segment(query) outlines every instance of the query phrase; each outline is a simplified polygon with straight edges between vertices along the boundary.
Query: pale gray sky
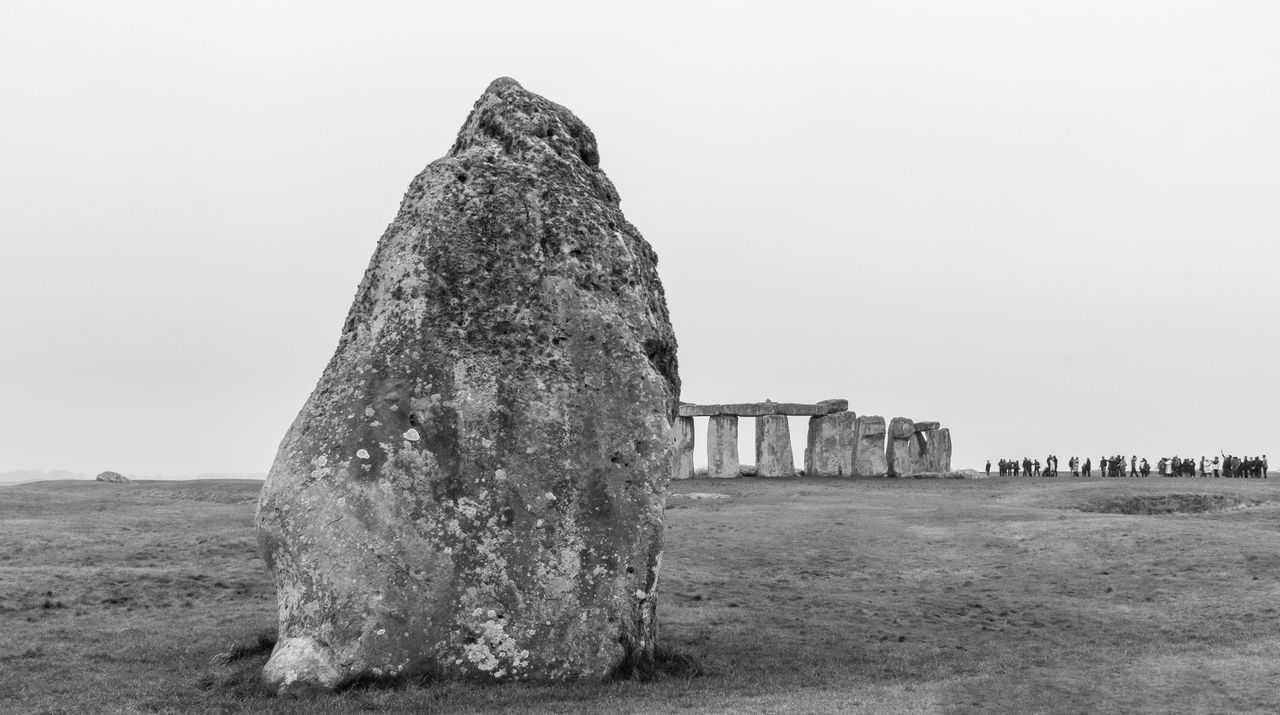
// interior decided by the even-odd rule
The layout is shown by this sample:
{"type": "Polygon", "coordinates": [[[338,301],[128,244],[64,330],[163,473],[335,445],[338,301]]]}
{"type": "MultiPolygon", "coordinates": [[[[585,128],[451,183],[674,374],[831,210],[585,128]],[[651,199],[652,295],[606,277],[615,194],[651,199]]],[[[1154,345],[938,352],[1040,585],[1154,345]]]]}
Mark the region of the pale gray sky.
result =
{"type": "Polygon", "coordinates": [[[446,152],[473,102],[494,77],[506,75],[575,111],[598,135],[603,167],[621,191],[624,211],[656,249],[678,339],[687,401],[813,400],[846,396],[855,412],[938,420],[952,428],[957,466],[978,466],[986,457],[1124,453],[1276,452],[1280,335],[1276,282],[1280,244],[1280,4],[1270,2],[1062,1],[695,3],[492,3],[154,2],[7,2],[0,20],[0,467],[181,475],[203,472],[262,472],[333,351],[354,290],[412,175],[446,152]]]}

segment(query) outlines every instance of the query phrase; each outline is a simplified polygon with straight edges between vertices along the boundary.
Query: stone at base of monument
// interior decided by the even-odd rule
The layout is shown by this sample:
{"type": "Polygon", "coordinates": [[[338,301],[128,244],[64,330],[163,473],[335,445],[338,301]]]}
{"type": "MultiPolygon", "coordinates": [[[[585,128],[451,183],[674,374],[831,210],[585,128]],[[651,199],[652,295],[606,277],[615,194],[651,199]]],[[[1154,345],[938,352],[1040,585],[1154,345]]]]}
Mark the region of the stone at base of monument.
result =
{"type": "Polygon", "coordinates": [[[738,417],[733,415],[716,415],[709,418],[707,442],[708,458],[708,476],[712,478],[735,478],[741,475],[738,448],[738,417]]]}
{"type": "Polygon", "coordinates": [[[854,434],[853,438],[854,452],[852,472],[855,476],[868,477],[885,477],[888,470],[885,449],[886,424],[883,417],[862,415],[855,418],[853,426],[854,434]]]}
{"type": "Polygon", "coordinates": [[[810,417],[808,431],[808,444],[805,454],[805,474],[809,476],[822,477],[844,477],[853,476],[854,448],[854,424],[857,416],[852,412],[844,411],[825,416],[810,417]]]}
{"type": "Polygon", "coordinates": [[[672,479],[680,480],[693,478],[695,473],[694,460],[695,437],[694,422],[692,417],[677,417],[673,424],[675,451],[672,479]]]}
{"type": "Polygon", "coordinates": [[[121,474],[111,471],[104,471],[95,477],[96,481],[125,484],[131,483],[131,480],[121,474]]]}
{"type": "Polygon", "coordinates": [[[787,478],[796,476],[787,417],[782,415],[764,415],[756,418],[756,468],[758,477],[787,478]]]}
{"type": "Polygon", "coordinates": [[[757,470],[755,465],[741,465],[739,469],[739,476],[744,477],[757,477],[757,470]]]}
{"type": "Polygon", "coordinates": [[[919,479],[969,479],[986,478],[984,474],[975,470],[968,469],[942,472],[923,472],[910,475],[914,478],[919,479]]]}

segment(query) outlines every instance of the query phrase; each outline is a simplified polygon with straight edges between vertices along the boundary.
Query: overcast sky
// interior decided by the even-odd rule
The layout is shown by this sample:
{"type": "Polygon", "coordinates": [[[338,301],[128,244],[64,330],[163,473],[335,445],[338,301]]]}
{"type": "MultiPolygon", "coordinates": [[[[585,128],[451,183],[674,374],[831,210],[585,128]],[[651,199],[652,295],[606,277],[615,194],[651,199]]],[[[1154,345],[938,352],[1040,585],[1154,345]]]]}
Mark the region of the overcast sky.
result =
{"type": "Polygon", "coordinates": [[[987,1],[791,3],[622,3],[4,2],[0,30],[0,469],[114,470],[137,475],[267,471],[279,442],[331,356],[356,286],[411,177],[447,151],[472,104],[491,80],[504,74],[571,109],[592,128],[626,214],[655,248],[676,330],[685,401],[811,401],[845,396],[856,413],[938,420],[951,428],[959,468],[1004,456],[1136,454],[1277,453],[1280,332],[1277,272],[1280,250],[1280,4],[1269,2],[987,1]]]}

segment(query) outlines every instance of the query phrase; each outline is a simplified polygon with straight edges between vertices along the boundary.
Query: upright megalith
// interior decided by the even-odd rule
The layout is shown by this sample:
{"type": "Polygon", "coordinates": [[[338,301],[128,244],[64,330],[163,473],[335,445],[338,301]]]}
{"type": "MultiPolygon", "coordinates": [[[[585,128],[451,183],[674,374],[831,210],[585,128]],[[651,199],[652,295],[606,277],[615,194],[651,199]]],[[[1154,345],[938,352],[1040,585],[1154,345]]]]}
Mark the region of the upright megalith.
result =
{"type": "Polygon", "coordinates": [[[804,470],[806,476],[839,477],[853,476],[853,469],[855,445],[854,424],[857,416],[852,412],[845,411],[823,416],[814,416],[809,420],[804,470]]]}
{"type": "Polygon", "coordinates": [[[853,440],[854,444],[853,472],[854,476],[871,477],[885,477],[888,470],[886,459],[886,425],[883,416],[864,416],[855,417],[853,428],[854,432],[853,440]]]}
{"type": "Polygon", "coordinates": [[[673,459],[672,479],[688,479],[693,478],[695,471],[694,459],[695,439],[694,421],[692,417],[676,417],[674,424],[675,453],[673,459]]]}
{"type": "Polygon", "coordinates": [[[928,434],[917,429],[908,440],[908,451],[910,466],[909,472],[911,475],[937,471],[931,460],[931,453],[928,438],[928,434]]]}
{"type": "Polygon", "coordinates": [[[795,477],[795,469],[789,429],[788,418],[784,415],[765,415],[756,418],[756,439],[755,446],[757,477],[795,477]]]}
{"type": "Polygon", "coordinates": [[[736,478],[740,476],[740,464],[738,446],[738,417],[734,415],[720,414],[709,417],[707,439],[708,463],[708,478],[736,478]]]}
{"type": "Polygon", "coordinates": [[[261,494],[256,515],[262,550],[273,573],[279,604],[279,640],[263,674],[279,690],[328,688],[360,678],[420,673],[436,677],[536,680],[598,678],[651,661],[657,636],[654,607],[662,544],[664,498],[673,458],[672,424],[679,401],[676,347],[653,251],[619,209],[619,194],[601,169],[594,134],[573,113],[505,78],[494,81],[479,99],[449,152],[414,178],[360,285],[335,354],[283,441],[261,494]]]}
{"type": "Polygon", "coordinates": [[[894,417],[888,426],[886,457],[889,476],[896,477],[909,476],[914,473],[912,461],[911,439],[915,432],[913,422],[908,418],[894,417]]]}
{"type": "Polygon", "coordinates": [[[928,448],[928,460],[930,464],[930,471],[946,473],[951,471],[951,462],[952,446],[949,428],[936,428],[925,432],[928,448]]]}

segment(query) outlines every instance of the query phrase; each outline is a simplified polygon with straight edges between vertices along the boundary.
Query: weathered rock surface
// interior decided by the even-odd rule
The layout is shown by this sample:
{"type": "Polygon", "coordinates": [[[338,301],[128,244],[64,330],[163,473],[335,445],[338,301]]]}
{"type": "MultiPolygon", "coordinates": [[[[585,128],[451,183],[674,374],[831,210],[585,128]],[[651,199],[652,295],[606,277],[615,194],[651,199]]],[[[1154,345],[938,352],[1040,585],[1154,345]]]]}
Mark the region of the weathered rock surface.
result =
{"type": "Polygon", "coordinates": [[[952,448],[950,433],[948,427],[929,431],[924,433],[926,438],[928,451],[928,462],[930,466],[930,471],[950,472],[952,448]]]}
{"type": "Polygon", "coordinates": [[[916,431],[907,441],[910,466],[910,474],[915,474],[932,471],[939,471],[931,462],[928,438],[929,433],[916,431]]]}
{"type": "Polygon", "coordinates": [[[788,418],[782,415],[766,415],[756,418],[756,439],[755,443],[756,461],[756,477],[796,477],[790,437],[788,418]]]}
{"type": "Polygon", "coordinates": [[[915,427],[913,421],[907,418],[895,417],[889,422],[888,435],[889,439],[908,439],[915,431],[915,427]]]}
{"type": "Polygon", "coordinates": [[[804,471],[807,476],[845,477],[853,476],[854,448],[855,450],[854,431],[855,414],[847,411],[819,417],[811,417],[809,421],[804,471]]]}
{"type": "Polygon", "coordinates": [[[909,476],[913,473],[913,469],[910,456],[910,447],[908,439],[888,439],[886,446],[886,459],[888,467],[888,477],[900,477],[909,476]]]}
{"type": "Polygon", "coordinates": [[[888,472],[885,443],[886,431],[885,419],[881,416],[865,416],[857,416],[854,421],[854,451],[853,472],[854,476],[871,477],[884,477],[888,472]]]}
{"type": "Polygon", "coordinates": [[[674,422],[675,440],[675,451],[672,476],[673,479],[689,479],[695,476],[694,456],[695,442],[694,422],[692,417],[677,417],[674,422]]]}
{"type": "Polygon", "coordinates": [[[619,195],[601,169],[593,133],[572,113],[505,78],[494,81],[476,104],[451,150],[412,180],[397,216],[380,240],[345,323],[337,351],[283,441],[260,497],[257,515],[262,551],[273,573],[279,601],[279,641],[262,675],[280,690],[332,687],[355,678],[420,672],[439,677],[548,680],[598,678],[652,659],[656,637],[655,596],[661,559],[664,498],[673,456],[672,424],[680,397],[675,342],[652,250],[619,209],[619,195]]]}
{"type": "Polygon", "coordinates": [[[913,424],[915,431],[920,432],[935,430],[940,427],[940,423],[935,421],[915,421],[913,424]]]}
{"type": "Polygon", "coordinates": [[[112,471],[105,471],[98,474],[94,480],[99,481],[113,483],[131,483],[131,480],[119,473],[112,471]]]}
{"type": "Polygon", "coordinates": [[[888,475],[892,477],[899,477],[910,476],[914,471],[912,459],[911,438],[914,434],[914,425],[910,419],[898,417],[891,420],[888,430],[886,450],[886,459],[888,466],[888,475]]]}
{"type": "Polygon", "coordinates": [[[679,416],[705,416],[728,415],[752,417],[771,415],[810,416],[820,416],[848,410],[848,401],[843,399],[832,399],[813,404],[807,403],[776,403],[768,400],[760,403],[703,404],[682,403],[679,407],[679,416]]]}
{"type": "Polygon", "coordinates": [[[740,476],[740,464],[738,446],[738,417],[731,415],[716,415],[709,418],[707,443],[708,457],[708,476],[712,478],[736,478],[740,476]]]}

